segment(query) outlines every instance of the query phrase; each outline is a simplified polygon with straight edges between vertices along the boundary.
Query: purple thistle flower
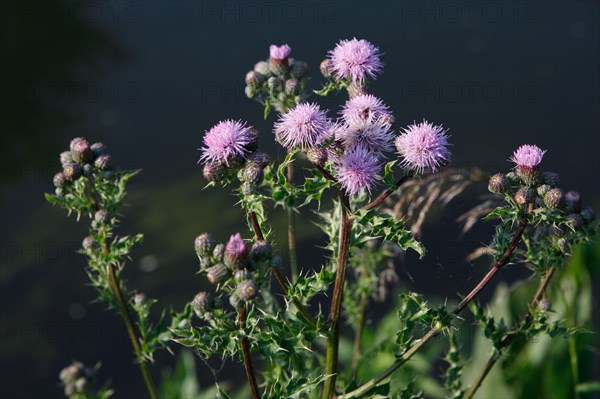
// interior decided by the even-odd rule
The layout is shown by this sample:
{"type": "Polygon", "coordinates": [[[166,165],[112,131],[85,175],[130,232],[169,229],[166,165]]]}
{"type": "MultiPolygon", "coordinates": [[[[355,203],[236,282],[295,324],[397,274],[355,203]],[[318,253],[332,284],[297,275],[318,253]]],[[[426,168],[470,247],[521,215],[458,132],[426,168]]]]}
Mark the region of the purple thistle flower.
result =
{"type": "Polygon", "coordinates": [[[396,147],[398,151],[404,158],[401,165],[405,166],[415,167],[417,172],[421,173],[427,168],[431,169],[434,173],[438,167],[445,165],[448,161],[451,154],[447,147],[449,147],[447,131],[441,126],[436,126],[424,120],[421,123],[408,126],[396,139],[396,147]]]}
{"type": "Polygon", "coordinates": [[[380,53],[378,48],[366,40],[359,40],[355,38],[349,40],[341,40],[333,50],[329,51],[328,55],[333,75],[338,79],[349,79],[353,82],[364,82],[366,76],[374,80],[377,74],[382,71],[383,65],[380,59],[380,53]]]}
{"type": "Polygon", "coordinates": [[[364,94],[354,97],[346,102],[340,113],[345,120],[348,121],[355,119],[360,119],[379,118],[384,116],[392,116],[388,108],[378,97],[368,94],[364,94]]]}
{"type": "Polygon", "coordinates": [[[272,45],[270,47],[270,58],[274,60],[281,61],[282,61],[288,58],[288,57],[291,52],[291,47],[286,44],[280,45],[282,46],[272,45]]]}
{"type": "Polygon", "coordinates": [[[274,131],[276,139],[280,144],[289,149],[299,148],[305,150],[321,143],[330,136],[331,128],[331,123],[326,114],[326,111],[321,110],[317,104],[303,103],[298,105],[285,114],[281,115],[279,119],[275,124],[274,131]]]}
{"type": "Polygon", "coordinates": [[[205,147],[202,150],[202,155],[200,159],[203,163],[214,162],[222,162],[229,166],[229,162],[236,157],[243,157],[247,151],[246,146],[256,141],[256,138],[251,131],[252,128],[246,125],[246,123],[241,121],[226,120],[220,122],[205,133],[204,140],[205,147]]]}
{"type": "Polygon", "coordinates": [[[378,178],[377,173],[380,168],[380,163],[377,155],[360,145],[356,145],[348,150],[336,163],[336,175],[339,182],[349,195],[355,195],[365,188],[370,193],[371,189],[377,182],[378,178]]]}
{"type": "Polygon", "coordinates": [[[512,162],[516,163],[518,167],[532,169],[538,166],[541,162],[544,155],[546,151],[541,150],[540,148],[534,145],[523,145],[514,152],[512,157],[509,160],[512,162]]]}
{"type": "Polygon", "coordinates": [[[370,117],[366,119],[360,118],[350,118],[343,128],[336,136],[336,140],[341,141],[346,148],[359,144],[363,146],[367,149],[378,155],[393,148],[393,133],[390,125],[385,119],[370,117]]]}

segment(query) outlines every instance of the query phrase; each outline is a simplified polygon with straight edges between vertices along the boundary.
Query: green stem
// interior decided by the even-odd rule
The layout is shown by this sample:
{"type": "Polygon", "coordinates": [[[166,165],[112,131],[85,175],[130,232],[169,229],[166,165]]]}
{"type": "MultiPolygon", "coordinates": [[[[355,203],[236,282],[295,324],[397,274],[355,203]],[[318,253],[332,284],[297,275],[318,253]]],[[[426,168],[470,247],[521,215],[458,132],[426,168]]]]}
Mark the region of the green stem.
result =
{"type": "Polygon", "coordinates": [[[349,217],[349,201],[348,197],[343,189],[340,189],[340,196],[341,218],[336,276],[332,301],[329,317],[329,322],[332,334],[327,338],[326,345],[326,367],[325,374],[330,377],[325,381],[322,397],[324,399],[329,399],[333,397],[335,393],[335,385],[337,373],[339,342],[339,320],[345,280],[345,276],[349,254],[349,245],[351,229],[351,221],[349,217]]]}
{"type": "MultiPolygon", "coordinates": [[[[293,283],[296,281],[298,274],[298,264],[296,250],[296,225],[295,220],[294,209],[291,207],[287,209],[288,229],[288,245],[290,262],[291,274],[291,279],[293,283]]],[[[287,164],[287,179],[288,183],[292,184],[293,180],[294,170],[294,166],[292,162],[287,164]]]]}
{"type": "Polygon", "coordinates": [[[577,390],[577,386],[579,382],[579,374],[577,354],[576,342],[573,337],[568,337],[569,353],[570,361],[573,383],[573,394],[575,399],[579,399],[580,396],[577,390]]]}
{"type": "Polygon", "coordinates": [[[362,337],[366,316],[366,311],[368,303],[368,296],[366,293],[362,293],[359,308],[359,318],[357,324],[354,341],[354,345],[353,356],[351,367],[352,378],[355,379],[357,374],[360,357],[362,337]]]}

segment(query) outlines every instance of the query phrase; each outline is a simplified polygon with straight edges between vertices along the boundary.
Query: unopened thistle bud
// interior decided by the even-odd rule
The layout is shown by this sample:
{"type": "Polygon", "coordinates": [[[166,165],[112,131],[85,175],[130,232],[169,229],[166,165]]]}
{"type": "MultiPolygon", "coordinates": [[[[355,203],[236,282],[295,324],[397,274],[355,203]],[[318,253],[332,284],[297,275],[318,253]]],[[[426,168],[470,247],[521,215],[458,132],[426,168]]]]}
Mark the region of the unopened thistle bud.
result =
{"type": "Polygon", "coordinates": [[[265,240],[257,240],[253,245],[251,251],[251,258],[255,261],[265,261],[271,259],[273,253],[271,244],[265,240]]]}
{"type": "Polygon", "coordinates": [[[248,159],[248,163],[257,165],[258,166],[262,168],[266,167],[270,161],[270,159],[269,155],[263,152],[257,151],[252,154],[248,159]]]}
{"type": "Polygon", "coordinates": [[[292,77],[296,78],[297,79],[301,79],[307,75],[308,71],[308,66],[306,62],[301,61],[297,61],[292,65],[291,72],[292,77]]]}
{"type": "Polygon", "coordinates": [[[507,179],[505,175],[501,173],[497,173],[490,177],[488,186],[488,190],[493,193],[497,194],[501,194],[505,192],[508,188],[508,184],[507,179]]]}
{"type": "Polygon", "coordinates": [[[545,184],[555,187],[559,184],[560,180],[558,174],[554,172],[543,172],[541,176],[541,181],[545,184]]]}
{"type": "Polygon", "coordinates": [[[68,164],[74,163],[75,162],[70,151],[65,151],[60,154],[60,160],[61,164],[63,167],[68,164]]]}
{"type": "Polygon", "coordinates": [[[537,187],[537,193],[540,198],[544,198],[546,194],[551,188],[551,186],[547,184],[543,184],[537,187]]]}
{"type": "Polygon", "coordinates": [[[270,90],[274,91],[278,91],[280,90],[282,85],[281,80],[273,76],[268,79],[267,84],[270,90]]]}
{"type": "Polygon", "coordinates": [[[78,164],[72,163],[73,164],[68,164],[64,166],[63,171],[64,177],[69,181],[74,181],[78,179],[81,176],[82,172],[81,168],[78,164]]]}
{"type": "Polygon", "coordinates": [[[66,177],[65,176],[62,172],[58,172],[53,178],[53,183],[56,188],[62,188],[66,185],[67,181],[66,177]]]}
{"type": "Polygon", "coordinates": [[[256,186],[251,184],[247,182],[243,182],[241,186],[241,191],[243,195],[248,196],[255,194],[256,194],[257,190],[256,186]]]}
{"type": "Polygon", "coordinates": [[[236,289],[236,293],[239,298],[244,301],[249,301],[256,297],[258,291],[258,287],[254,280],[249,279],[241,282],[236,289]]]}
{"type": "Polygon", "coordinates": [[[244,90],[245,95],[250,99],[253,99],[258,95],[257,88],[250,86],[246,86],[244,90]]]}
{"type": "Polygon", "coordinates": [[[323,167],[326,163],[328,159],[328,153],[326,149],[325,148],[317,147],[312,147],[314,148],[310,148],[307,152],[307,156],[310,162],[318,166],[323,167]]]}
{"type": "Polygon", "coordinates": [[[320,65],[320,71],[323,76],[327,78],[329,78],[332,76],[331,71],[331,64],[329,60],[327,59],[326,59],[322,61],[320,65]]]}
{"type": "Polygon", "coordinates": [[[95,222],[105,224],[109,222],[110,221],[110,217],[109,213],[105,210],[103,210],[101,209],[96,212],[94,216],[94,220],[95,222]]]}
{"type": "MultiPolygon", "coordinates": [[[[254,128],[250,128],[247,133],[248,143],[244,145],[244,147],[247,151],[251,153],[257,150],[260,136],[258,129],[254,128]]],[[[243,158],[243,159],[245,163],[245,158],[243,158]]]]}
{"type": "Polygon", "coordinates": [[[535,184],[538,180],[539,176],[539,172],[538,168],[534,168],[524,167],[517,166],[515,170],[516,170],[516,174],[526,185],[531,186],[535,184]]]}
{"type": "Polygon", "coordinates": [[[533,198],[533,190],[530,189],[525,187],[521,187],[515,194],[515,202],[520,205],[524,205],[530,202],[533,198]]]}
{"type": "Polygon", "coordinates": [[[146,296],[142,293],[138,293],[134,295],[133,301],[135,305],[139,307],[143,305],[144,304],[146,300],[146,296]]]}
{"type": "Polygon", "coordinates": [[[254,71],[255,71],[260,74],[265,76],[270,74],[268,62],[264,61],[261,61],[254,65],[254,71]]]}
{"type": "Polygon", "coordinates": [[[506,174],[506,176],[507,180],[510,185],[515,185],[519,183],[520,183],[519,179],[515,173],[514,172],[510,172],[506,174]]]}
{"type": "Polygon", "coordinates": [[[272,258],[271,263],[271,267],[275,269],[281,269],[283,265],[283,260],[280,255],[276,255],[272,258]]]}
{"type": "Polygon", "coordinates": [[[112,160],[110,155],[102,155],[97,158],[94,163],[95,167],[99,169],[100,170],[104,171],[112,169],[112,160]]]}
{"type": "Polygon", "coordinates": [[[210,312],[213,308],[214,301],[210,293],[202,291],[197,294],[193,299],[192,304],[194,311],[198,317],[202,318],[205,314],[210,312]]]}
{"type": "Polygon", "coordinates": [[[105,145],[102,143],[98,142],[91,145],[90,148],[95,157],[97,157],[108,154],[107,153],[107,149],[105,145]]]}
{"type": "Polygon", "coordinates": [[[264,174],[263,169],[256,165],[250,164],[244,169],[244,181],[252,185],[257,186],[261,184],[264,178],[264,174]]]}
{"type": "Polygon", "coordinates": [[[551,209],[556,209],[562,204],[563,200],[563,194],[561,189],[557,188],[552,188],[554,189],[550,189],[545,195],[544,198],[544,202],[547,207],[551,209]]]}
{"type": "Polygon", "coordinates": [[[594,209],[590,207],[587,207],[582,210],[580,214],[583,219],[586,223],[589,223],[595,220],[596,216],[596,213],[594,209]]]}
{"type": "Polygon", "coordinates": [[[220,243],[216,245],[213,251],[213,256],[218,262],[222,262],[224,254],[225,249],[225,245],[221,243],[220,243]]]}
{"type": "Polygon", "coordinates": [[[580,196],[579,192],[575,191],[569,191],[565,194],[564,198],[565,200],[565,204],[567,212],[578,212],[581,210],[582,204],[581,196],[580,196]]]}
{"type": "Polygon", "coordinates": [[[247,269],[243,269],[241,270],[237,270],[234,274],[234,281],[239,284],[240,283],[246,280],[248,280],[252,279],[252,273],[247,269]]]}
{"type": "Polygon", "coordinates": [[[546,311],[550,310],[552,306],[552,302],[548,299],[544,299],[539,302],[539,308],[544,311],[546,311]]]}
{"type": "Polygon", "coordinates": [[[203,171],[203,175],[208,181],[213,182],[219,182],[223,180],[227,176],[228,170],[227,166],[218,161],[216,162],[209,162],[204,166],[203,171]]]}
{"type": "Polygon", "coordinates": [[[89,177],[93,175],[94,168],[93,167],[91,164],[84,164],[82,170],[82,174],[87,177],[89,177]]]}
{"type": "Polygon", "coordinates": [[[294,79],[290,79],[285,82],[285,93],[292,96],[297,94],[299,90],[300,86],[298,80],[294,79]]]}
{"type": "Polygon", "coordinates": [[[253,88],[255,91],[264,80],[264,76],[261,74],[253,70],[254,71],[250,71],[246,74],[245,81],[245,82],[247,86],[253,88]]]}
{"type": "Polygon", "coordinates": [[[205,258],[210,256],[215,248],[216,244],[216,239],[209,233],[204,233],[197,236],[194,242],[194,247],[197,254],[199,258],[205,258]]]}
{"type": "Polygon", "coordinates": [[[236,292],[233,292],[229,298],[229,302],[232,307],[237,310],[238,309],[242,307],[244,303],[239,297],[236,292]]]}
{"type": "Polygon", "coordinates": [[[567,220],[575,230],[580,229],[583,225],[583,218],[578,214],[574,213],[567,215],[567,220]]]}
{"type": "Polygon", "coordinates": [[[207,279],[213,284],[217,284],[221,283],[225,281],[230,277],[230,273],[227,267],[223,263],[218,263],[208,269],[207,274],[207,279]]]}
{"type": "Polygon", "coordinates": [[[245,268],[247,264],[248,260],[248,252],[246,244],[241,237],[239,233],[237,233],[231,236],[225,248],[224,258],[224,262],[226,266],[233,270],[239,270],[245,268]]]}
{"type": "Polygon", "coordinates": [[[70,146],[71,154],[74,161],[81,164],[91,162],[94,157],[89,145],[88,141],[80,137],[81,138],[76,138],[71,141],[70,146]]]}

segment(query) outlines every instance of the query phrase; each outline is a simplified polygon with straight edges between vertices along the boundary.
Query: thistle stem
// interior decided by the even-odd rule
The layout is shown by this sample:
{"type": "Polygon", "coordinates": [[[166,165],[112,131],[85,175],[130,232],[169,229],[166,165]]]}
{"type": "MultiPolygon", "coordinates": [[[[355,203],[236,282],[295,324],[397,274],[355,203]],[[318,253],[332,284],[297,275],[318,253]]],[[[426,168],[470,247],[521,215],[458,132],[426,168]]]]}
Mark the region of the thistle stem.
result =
{"type": "MultiPolygon", "coordinates": [[[[500,358],[501,352],[495,349],[494,351],[488,360],[484,368],[471,386],[467,391],[462,399],[472,399],[484,380],[487,376],[495,364],[500,358]]],[[[554,265],[549,269],[541,280],[535,293],[529,305],[532,309],[541,300],[548,285],[558,266],[554,265]]],[[[513,342],[516,335],[514,334],[510,334],[501,342],[501,348],[508,347],[513,342]]],[[[523,314],[520,320],[520,324],[522,322],[531,316],[529,309],[523,314]]]]}
{"type": "MultiPolygon", "coordinates": [[[[260,399],[260,395],[253,366],[248,338],[244,334],[241,339],[241,346],[243,355],[244,365],[248,380],[250,386],[253,399],[260,399]]],[[[247,313],[246,307],[244,304],[239,310],[239,317],[240,327],[243,331],[245,328],[247,313]]]]}
{"type": "Polygon", "coordinates": [[[329,317],[329,322],[332,333],[327,339],[326,346],[326,367],[325,374],[330,377],[325,381],[322,397],[324,399],[329,399],[333,397],[335,393],[335,383],[337,375],[338,352],[339,342],[339,319],[344,286],[346,269],[349,256],[349,246],[351,227],[351,221],[349,217],[349,199],[344,190],[340,189],[341,223],[339,237],[339,244],[336,275],[331,307],[329,317]]]}
{"type": "Polygon", "coordinates": [[[360,357],[362,338],[366,316],[366,311],[368,303],[368,296],[366,293],[362,293],[359,308],[359,317],[357,323],[354,341],[353,360],[352,358],[351,369],[352,378],[355,379],[357,374],[360,357]]]}
{"type": "MultiPolygon", "coordinates": [[[[316,326],[316,322],[313,316],[309,313],[298,299],[294,297],[289,296],[288,292],[289,290],[289,285],[282,274],[278,268],[272,268],[273,273],[275,277],[285,294],[291,301],[305,319],[308,322],[314,327],[316,326]]],[[[248,216],[251,220],[256,238],[260,240],[264,240],[264,236],[256,215],[255,212],[249,212],[248,216]]]]}
{"type": "MultiPolygon", "coordinates": [[[[371,380],[354,390],[344,395],[338,396],[338,399],[345,399],[358,397],[387,379],[391,375],[404,364],[419,350],[442,330],[441,324],[436,324],[433,328],[428,331],[415,345],[408,350],[387,369],[383,374],[376,378],[371,380]]],[[[516,248],[528,223],[527,215],[519,224],[519,228],[508,246],[503,253],[499,260],[495,263],[487,274],[454,309],[451,313],[458,314],[477,296],[477,294],[482,290],[501,267],[505,265],[516,248]]]]}
{"type": "Polygon", "coordinates": [[[403,184],[407,181],[413,176],[415,172],[415,168],[412,168],[401,178],[396,182],[394,186],[387,189],[375,199],[368,204],[359,209],[362,210],[369,210],[374,208],[384,201],[395,191],[403,184]]]}
{"type": "MultiPolygon", "coordinates": [[[[290,261],[290,269],[292,282],[296,281],[298,274],[298,264],[296,250],[296,228],[295,217],[293,208],[289,207],[287,210],[288,226],[288,246],[290,261]]],[[[287,182],[291,184],[293,183],[294,170],[294,166],[292,162],[291,162],[286,165],[287,177],[287,182]]]]}
{"type": "MultiPolygon", "coordinates": [[[[143,359],[142,350],[139,337],[134,323],[128,308],[127,303],[123,295],[115,268],[114,263],[109,263],[108,268],[109,286],[123,319],[139,365],[148,393],[151,399],[157,399],[158,397],[151,375],[146,363],[143,359]]],[[[95,192],[89,185],[90,197],[94,210],[98,211],[100,208],[95,192]]],[[[110,246],[106,241],[101,244],[104,256],[110,255],[110,246]]]]}

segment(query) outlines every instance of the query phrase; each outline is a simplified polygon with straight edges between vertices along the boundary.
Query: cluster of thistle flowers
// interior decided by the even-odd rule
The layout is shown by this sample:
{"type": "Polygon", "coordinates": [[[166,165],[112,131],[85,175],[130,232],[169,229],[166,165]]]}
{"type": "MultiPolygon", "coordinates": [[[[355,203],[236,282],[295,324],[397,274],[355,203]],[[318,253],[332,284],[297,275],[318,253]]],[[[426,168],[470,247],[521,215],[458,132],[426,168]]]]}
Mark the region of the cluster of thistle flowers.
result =
{"type": "Polygon", "coordinates": [[[258,62],[253,69],[247,73],[245,79],[246,85],[245,92],[248,98],[256,100],[263,104],[270,103],[278,112],[285,112],[292,106],[303,101],[304,97],[303,90],[307,77],[308,71],[308,67],[306,63],[289,57],[291,50],[290,46],[286,44],[280,46],[274,45],[270,45],[270,55],[268,60],[258,62]]]}
{"type": "Polygon", "coordinates": [[[106,177],[110,177],[112,166],[111,157],[107,153],[106,146],[102,143],[95,143],[91,145],[86,139],[80,137],[73,139],[70,143],[70,150],[60,153],[60,161],[63,169],[54,176],[53,183],[56,188],[55,192],[57,196],[62,196],[72,183],[83,177],[91,177],[96,173],[103,173],[106,177]]]}
{"type": "MultiPolygon", "coordinates": [[[[521,207],[526,208],[530,206],[534,209],[542,208],[550,212],[554,212],[564,215],[574,231],[593,221],[596,216],[594,209],[590,207],[582,207],[581,195],[575,191],[564,192],[559,186],[559,175],[554,172],[542,172],[539,167],[545,152],[535,145],[523,145],[516,150],[510,160],[516,164],[514,171],[506,174],[498,173],[490,177],[488,188],[493,193],[506,195],[508,199],[521,207]]],[[[549,234],[559,237],[565,234],[559,226],[550,225],[545,227],[539,232],[549,234]]]]}
{"type": "MultiPolygon", "coordinates": [[[[242,305],[255,299],[259,292],[259,287],[267,270],[272,267],[279,267],[282,261],[279,256],[273,256],[272,245],[266,240],[257,240],[250,249],[238,233],[232,235],[226,244],[217,243],[215,238],[209,233],[203,233],[196,238],[194,244],[196,253],[200,262],[200,272],[205,273],[209,282],[217,286],[217,290],[229,295],[229,303],[237,311],[242,305]]],[[[198,292],[192,303],[195,312],[201,319],[210,319],[214,309],[223,309],[223,302],[220,297],[213,297],[209,292],[198,292]]]]}
{"type": "Polygon", "coordinates": [[[61,370],[59,376],[61,383],[64,388],[64,392],[67,397],[80,398],[87,398],[89,394],[93,394],[92,382],[93,382],[95,374],[99,367],[99,364],[93,368],[87,367],[80,362],[74,361],[73,363],[61,370]]]}
{"type": "Polygon", "coordinates": [[[394,117],[382,100],[366,92],[367,79],[374,79],[382,72],[383,66],[379,49],[367,41],[355,39],[340,41],[321,64],[321,72],[339,86],[348,89],[350,99],[345,103],[338,118],[328,118],[327,112],[314,103],[301,103],[281,116],[274,126],[275,139],[287,149],[304,151],[312,163],[319,166],[330,165],[333,169],[337,179],[348,194],[353,195],[365,190],[369,192],[381,181],[380,172],[387,154],[395,148],[403,158],[402,166],[414,168],[417,172],[432,171],[448,163],[450,156],[448,137],[444,128],[425,121],[408,126],[397,136],[393,132],[394,117]]]}

